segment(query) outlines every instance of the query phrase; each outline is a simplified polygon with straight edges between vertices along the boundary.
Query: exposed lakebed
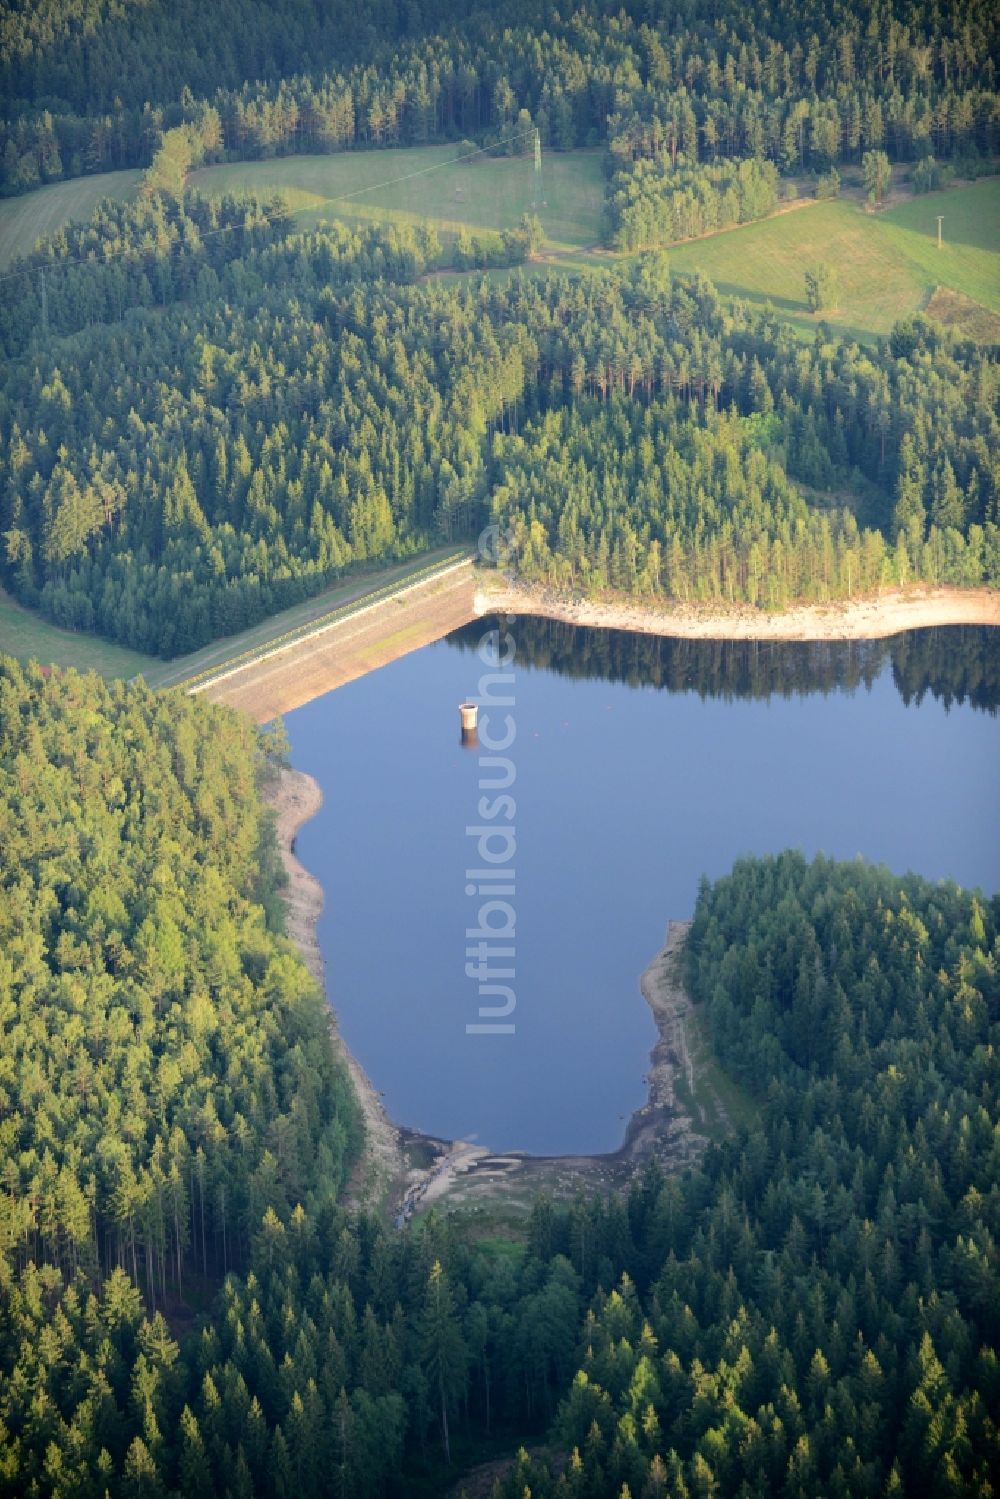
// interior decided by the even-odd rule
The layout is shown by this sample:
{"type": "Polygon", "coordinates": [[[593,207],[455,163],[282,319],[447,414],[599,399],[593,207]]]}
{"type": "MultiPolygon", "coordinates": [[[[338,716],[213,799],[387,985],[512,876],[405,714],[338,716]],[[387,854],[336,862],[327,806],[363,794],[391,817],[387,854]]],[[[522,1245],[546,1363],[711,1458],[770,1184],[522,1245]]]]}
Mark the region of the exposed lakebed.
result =
{"type": "Polygon", "coordinates": [[[645,1100],[644,1074],[655,1031],[637,977],[662,942],[666,919],[690,916],[700,876],[723,874],[741,853],[797,848],[871,860],[993,891],[1000,883],[1000,722],[1000,632],[966,627],[920,631],[880,643],[766,644],[666,640],[521,618],[508,623],[516,645],[512,707],[496,710],[493,731],[512,712],[516,847],[514,1034],[467,1034],[478,1018],[477,983],[466,976],[466,929],[476,924],[481,897],[466,895],[466,870],[480,863],[469,825],[480,825],[480,753],[460,745],[457,708],[487,671],[475,649],[492,622],[484,619],[298,709],[287,717],[294,764],[321,782],[325,805],[298,835],[298,855],[323,883],[327,901],[319,926],[330,997],[347,1043],[381,1091],[393,1119],[429,1134],[541,1154],[601,1152],[620,1145],[628,1116],[645,1100]]]}

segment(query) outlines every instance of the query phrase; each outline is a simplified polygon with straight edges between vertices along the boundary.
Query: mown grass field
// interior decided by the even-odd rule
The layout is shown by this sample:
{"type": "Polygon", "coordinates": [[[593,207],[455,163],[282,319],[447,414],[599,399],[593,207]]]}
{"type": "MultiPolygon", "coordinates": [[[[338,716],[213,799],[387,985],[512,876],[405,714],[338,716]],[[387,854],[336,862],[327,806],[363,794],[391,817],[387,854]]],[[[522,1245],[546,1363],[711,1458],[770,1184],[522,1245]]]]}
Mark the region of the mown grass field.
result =
{"type": "Polygon", "coordinates": [[[128,678],[141,673],[152,686],[175,685],[215,667],[223,667],[234,658],[308,624],[340,606],[390,584],[404,585],[411,574],[460,554],[463,549],[451,546],[434,549],[406,562],[348,575],[312,598],[272,616],[242,633],[224,638],[197,651],[167,662],[93,636],[61,629],[32,610],[26,609],[0,590],[0,654],[83,670],[94,669],[107,678],[128,678]]]}
{"type": "Polygon", "coordinates": [[[140,673],[150,679],[162,664],[154,658],[96,637],[58,628],[34,612],[20,606],[0,589],[0,654],[11,655],[23,660],[34,659],[43,664],[97,671],[106,678],[129,678],[140,673]]]}
{"type": "Polygon", "coordinates": [[[39,238],[52,234],[69,222],[89,218],[98,202],[109,196],[120,201],[133,197],[142,174],[139,170],[125,170],[85,177],[65,182],[51,184],[23,196],[0,201],[0,268],[7,266],[15,259],[30,252],[39,238]]]}
{"type": "Polygon", "coordinates": [[[538,213],[551,249],[579,249],[600,240],[604,188],[600,150],[548,153],[543,156],[542,199],[538,199],[532,155],[496,158],[481,154],[468,163],[457,162],[455,145],[441,146],[291,157],[205,168],[191,174],[191,186],[210,194],[279,191],[287,198],[300,224],[306,227],[333,217],[356,221],[416,224],[429,221],[442,233],[455,234],[464,225],[473,231],[514,227],[524,212],[538,213]]]}
{"type": "MultiPolygon", "coordinates": [[[[759,305],[768,301],[804,335],[811,336],[817,323],[805,304],[804,269],[813,262],[826,259],[838,269],[838,305],[822,315],[837,330],[865,339],[889,331],[896,320],[924,307],[975,337],[995,338],[1000,303],[1000,180],[992,179],[905,201],[890,210],[871,215],[853,198],[798,207],[770,219],[670,249],[670,263],[678,272],[704,271],[722,291],[759,305]],[[936,214],[944,214],[944,246],[936,248],[936,214]]],[[[210,194],[280,191],[288,200],[302,228],[337,217],[356,222],[433,223],[442,234],[512,227],[526,210],[538,213],[547,237],[535,273],[580,272],[614,264],[617,257],[589,252],[600,241],[604,186],[600,150],[544,154],[542,200],[538,202],[532,155],[457,162],[453,145],[292,157],[205,168],[191,175],[191,185],[210,194]]],[[[138,172],[117,172],[50,186],[0,204],[0,267],[68,220],[87,216],[102,196],[127,197],[136,190],[138,172]]]]}
{"type": "Polygon", "coordinates": [[[800,330],[811,334],[817,322],[805,302],[804,269],[822,260],[836,267],[839,285],[838,306],[821,315],[835,329],[861,338],[888,332],[898,319],[925,307],[937,286],[944,286],[995,312],[1000,312],[1000,181],[992,179],[934,194],[913,198],[890,210],[870,215],[852,198],[818,203],[779,214],[773,218],[671,249],[670,267],[683,272],[703,271],[722,291],[758,304],[770,302],[800,330]],[[944,213],[945,243],[939,252],[936,242],[936,214],[944,213]]]}
{"type": "Polygon", "coordinates": [[[968,296],[994,312],[1000,312],[1000,179],[988,179],[940,193],[915,197],[877,217],[878,230],[902,258],[922,272],[924,285],[930,288],[940,284],[968,296]],[[937,214],[943,215],[943,248],[937,249],[937,214]]]}

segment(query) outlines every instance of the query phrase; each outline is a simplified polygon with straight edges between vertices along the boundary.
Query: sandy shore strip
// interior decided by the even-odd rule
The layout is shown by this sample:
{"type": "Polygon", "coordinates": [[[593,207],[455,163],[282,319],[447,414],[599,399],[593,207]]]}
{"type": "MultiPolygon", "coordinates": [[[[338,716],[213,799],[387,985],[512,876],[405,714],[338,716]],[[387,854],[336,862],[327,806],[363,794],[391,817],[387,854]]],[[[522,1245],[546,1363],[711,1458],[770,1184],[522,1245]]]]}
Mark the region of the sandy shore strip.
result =
{"type": "MultiPolygon", "coordinates": [[[[684,1076],[689,1094],[694,1092],[693,1068],[687,1043],[685,1021],[693,1006],[683,983],[679,964],[682,949],[692,922],[673,920],[668,923],[665,943],[640,976],[640,989],[651,1010],[657,1029],[657,1040],[651,1053],[651,1066],[647,1078],[649,1092],[646,1110],[652,1112],[657,1109],[670,1113],[679,1109],[675,1082],[680,1073],[684,1076]]],[[[629,1133],[635,1135],[635,1123],[644,1114],[641,1108],[633,1117],[629,1133]]]]}
{"type": "MultiPolygon", "coordinates": [[[[304,772],[284,768],[267,789],[266,800],[275,813],[278,844],[288,881],[284,895],[286,906],[286,934],[295,942],[310,973],[326,991],[325,967],[317,935],[317,922],[324,905],[324,893],[319,880],[303,867],[295,852],[295,838],[302,825],[318,812],[324,798],[318,781],[304,772]]],[[[344,1043],[332,1007],[329,1011],[333,1039],[347,1066],[362,1112],[366,1136],[362,1155],[346,1188],[346,1206],[376,1208],[394,1195],[405,1171],[399,1134],[385,1112],[379,1095],[366,1073],[344,1043]]]]}
{"type": "Polygon", "coordinates": [[[1000,625],[1000,590],[930,587],[888,590],[875,597],[813,605],[798,605],[776,614],[740,605],[727,611],[714,605],[673,605],[658,607],[620,597],[594,600],[579,599],[515,582],[500,575],[479,574],[474,602],[477,617],[496,612],[540,616],[576,625],[694,639],[805,641],[879,639],[912,629],[949,625],[1000,625]]]}
{"type": "Polygon", "coordinates": [[[742,606],[727,610],[714,605],[654,605],[622,596],[588,600],[528,586],[500,574],[475,570],[470,560],[388,598],[367,610],[268,654],[266,658],[232,670],[201,687],[208,698],[237,707],[263,723],[439,639],[479,617],[495,613],[544,617],[576,625],[694,639],[797,641],[876,639],[923,627],[960,624],[1000,626],[1000,590],[915,587],[848,602],[796,606],[776,614],[742,606]]]}
{"type": "MultiPolygon", "coordinates": [[[[488,1151],[469,1142],[436,1140],[413,1130],[402,1131],[391,1121],[370,1078],[346,1045],[338,1027],[334,1009],[329,1007],[330,1023],[335,1045],[346,1063],[362,1112],[365,1130],[365,1147],[345,1190],[344,1203],[350,1209],[389,1210],[398,1225],[441,1196],[488,1151]],[[433,1157],[427,1167],[409,1167],[404,1150],[404,1142],[414,1146],[433,1157]]],[[[278,844],[288,883],[284,893],[286,908],[286,934],[295,942],[308,969],[326,993],[325,965],[317,935],[317,921],[325,903],[321,882],[302,865],[295,852],[295,838],[301,826],[319,811],[323,800],[322,789],[313,776],[288,768],[282,770],[267,790],[266,799],[275,814],[278,844]]]]}

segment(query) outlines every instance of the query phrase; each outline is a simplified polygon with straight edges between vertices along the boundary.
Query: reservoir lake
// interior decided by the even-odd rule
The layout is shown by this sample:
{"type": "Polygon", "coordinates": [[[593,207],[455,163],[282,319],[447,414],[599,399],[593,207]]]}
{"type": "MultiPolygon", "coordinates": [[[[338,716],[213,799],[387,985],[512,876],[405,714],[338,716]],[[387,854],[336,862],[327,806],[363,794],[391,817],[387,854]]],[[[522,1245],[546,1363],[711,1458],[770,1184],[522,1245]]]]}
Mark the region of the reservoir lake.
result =
{"type": "Polygon", "coordinates": [[[543,1155],[608,1152],[620,1146],[629,1115],[646,1100],[644,1076],[656,1032],[637,979],[663,942],[667,919],[691,917],[700,877],[724,875],[738,856],[795,848],[842,858],[858,857],[992,892],[1000,886],[1000,630],[960,627],[913,632],[884,642],[775,643],[683,641],[587,629],[522,617],[500,622],[483,619],[287,715],[293,766],[317,777],[324,807],[299,833],[296,851],[324,887],[326,902],[319,926],[329,992],[344,1038],[376,1085],[393,1120],[434,1136],[543,1155]],[[492,823],[515,831],[514,883],[515,939],[513,990],[513,1034],[468,1034],[479,1019],[477,981],[466,976],[467,929],[476,927],[483,896],[466,894],[466,869],[482,866],[469,826],[482,826],[480,776],[484,750],[460,744],[458,703],[476,695],[485,666],[476,647],[497,624],[514,639],[512,706],[491,710],[494,737],[512,714],[515,815],[492,823]]]}

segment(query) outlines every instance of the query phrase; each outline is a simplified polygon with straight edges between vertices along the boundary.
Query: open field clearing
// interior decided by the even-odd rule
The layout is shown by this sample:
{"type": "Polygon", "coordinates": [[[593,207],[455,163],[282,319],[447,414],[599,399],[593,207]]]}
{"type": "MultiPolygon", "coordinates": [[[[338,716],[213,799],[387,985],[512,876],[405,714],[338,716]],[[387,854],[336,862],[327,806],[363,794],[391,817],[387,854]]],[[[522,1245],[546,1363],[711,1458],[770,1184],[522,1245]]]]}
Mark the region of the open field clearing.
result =
{"type": "MultiPolygon", "coordinates": [[[[592,244],[600,237],[604,187],[600,150],[545,154],[543,161],[543,203],[537,203],[533,156],[494,158],[479,155],[469,165],[455,162],[456,144],[440,146],[290,157],[204,168],[190,175],[191,186],[207,194],[281,192],[288,200],[301,227],[311,227],[324,218],[415,224],[431,221],[442,232],[454,235],[463,225],[472,231],[513,227],[525,212],[538,212],[551,249],[575,249],[592,244]]],[[[108,196],[122,201],[134,195],[142,172],[131,170],[93,175],[44,187],[25,195],[0,202],[0,268],[30,251],[40,237],[53,233],[71,221],[88,219],[97,203],[108,196]]]]}
{"type": "Polygon", "coordinates": [[[189,654],[168,662],[118,645],[98,637],[59,628],[34,611],[20,605],[0,590],[0,653],[81,670],[94,669],[107,678],[131,677],[141,673],[153,687],[176,685],[216,668],[222,669],[235,658],[268,646],[270,642],[303,628],[327,614],[388,585],[404,586],[410,578],[437,563],[444,564],[465,552],[452,546],[429,551],[410,561],[385,568],[352,574],[310,599],[281,612],[236,635],[227,637],[189,654]]]}
{"type": "Polygon", "coordinates": [[[58,628],[34,611],[21,606],[0,589],[0,654],[11,655],[23,660],[34,659],[45,665],[53,664],[82,670],[95,670],[105,678],[128,678],[141,673],[151,680],[162,663],[151,657],[97,637],[58,628]]]}
{"type": "MultiPolygon", "coordinates": [[[[685,274],[701,270],[724,292],[761,304],[769,302],[802,333],[812,335],[817,321],[805,305],[804,268],[818,261],[830,261],[838,273],[838,306],[822,314],[834,329],[863,338],[888,332],[900,318],[925,309],[972,338],[996,340],[1000,293],[1000,180],[992,179],[907,200],[879,214],[869,214],[852,197],[816,203],[669,249],[670,265],[685,274]],[[945,215],[945,244],[937,250],[937,216],[945,215]]],[[[345,151],[327,156],[296,156],[204,168],[191,174],[189,183],[206,193],[282,192],[303,229],[337,217],[354,222],[433,223],[441,234],[510,228],[529,210],[538,213],[547,235],[537,274],[572,273],[615,264],[617,256],[587,253],[600,241],[604,183],[600,150],[548,152],[543,157],[543,202],[537,202],[533,156],[479,157],[462,164],[452,144],[379,151],[345,151]]],[[[134,192],[140,173],[129,170],[58,183],[0,203],[0,268],[71,219],[85,219],[104,196],[126,198],[134,192]]]]}
{"type": "Polygon", "coordinates": [[[592,244],[600,238],[604,185],[600,150],[544,154],[542,200],[538,203],[532,154],[500,158],[479,155],[466,164],[456,161],[456,145],[300,156],[205,168],[191,174],[190,185],[211,195],[229,192],[283,193],[303,227],[334,217],[357,221],[416,224],[431,221],[440,232],[452,234],[464,226],[473,231],[514,227],[524,212],[538,213],[550,247],[572,249],[592,244]]]}
{"type": "Polygon", "coordinates": [[[922,272],[926,285],[933,287],[939,284],[959,292],[995,312],[1000,312],[1000,179],[986,179],[966,186],[915,197],[877,217],[876,224],[884,239],[896,249],[901,257],[922,272]],[[943,243],[940,251],[937,246],[937,214],[943,215],[943,243]]]}
{"type": "MultiPolygon", "coordinates": [[[[992,337],[990,313],[1000,313],[1000,183],[992,179],[909,200],[880,214],[869,214],[852,199],[806,204],[763,221],[669,249],[671,266],[682,272],[704,271],[722,291],[759,303],[770,301],[780,314],[811,336],[816,324],[805,303],[804,267],[824,259],[838,268],[839,306],[823,315],[839,331],[864,338],[888,332],[898,319],[925,307],[938,286],[972,301],[943,319],[976,337],[992,337]],[[936,213],[945,213],[944,246],[936,246],[936,213]]],[[[537,211],[546,231],[545,252],[534,270],[578,272],[615,264],[617,257],[586,253],[600,238],[604,184],[599,151],[547,153],[543,160],[545,206],[536,207],[532,158],[476,158],[472,165],[455,162],[453,146],[280,159],[201,169],[190,180],[204,191],[281,191],[304,226],[331,217],[394,223],[431,221],[445,234],[512,226],[524,211],[537,211]]]]}
{"type": "MultiPolygon", "coordinates": [[[[804,269],[823,259],[837,268],[839,304],[822,315],[837,331],[864,338],[888,332],[898,319],[923,308],[969,337],[996,340],[1000,305],[1000,179],[991,179],[907,200],[879,214],[869,214],[852,198],[805,205],[772,218],[670,248],[670,264],[679,272],[703,271],[723,292],[759,304],[769,302],[802,333],[811,336],[817,323],[805,303],[804,269]],[[944,214],[944,244],[938,250],[936,215],[944,214]]],[[[614,265],[619,257],[589,252],[600,241],[604,186],[600,150],[544,154],[542,202],[538,203],[532,155],[457,161],[452,145],[290,157],[204,168],[190,175],[191,186],[207,193],[283,193],[302,228],[335,218],[356,222],[431,223],[444,235],[512,227],[526,211],[537,212],[546,231],[542,257],[531,269],[538,274],[577,273],[614,265]]],[[[30,250],[38,238],[90,213],[105,195],[123,199],[134,193],[140,173],[128,170],[59,183],[0,204],[0,267],[30,250]]]]}
{"type": "Polygon", "coordinates": [[[139,170],[122,170],[51,184],[30,193],[0,202],[0,269],[31,251],[39,238],[53,234],[71,221],[88,219],[99,201],[107,197],[122,201],[133,197],[142,174],[139,170]]]}
{"type": "Polygon", "coordinates": [[[817,322],[805,302],[804,269],[823,260],[835,267],[839,284],[838,306],[820,315],[836,330],[861,337],[887,333],[898,319],[924,308],[938,285],[962,294],[994,313],[1000,310],[1000,181],[993,179],[939,193],[915,198],[881,214],[871,214],[849,199],[820,203],[676,247],[669,252],[671,268],[686,272],[702,271],[724,292],[761,305],[768,301],[800,330],[812,332],[817,322]],[[936,243],[936,214],[945,215],[945,243],[939,252],[936,243]]]}

